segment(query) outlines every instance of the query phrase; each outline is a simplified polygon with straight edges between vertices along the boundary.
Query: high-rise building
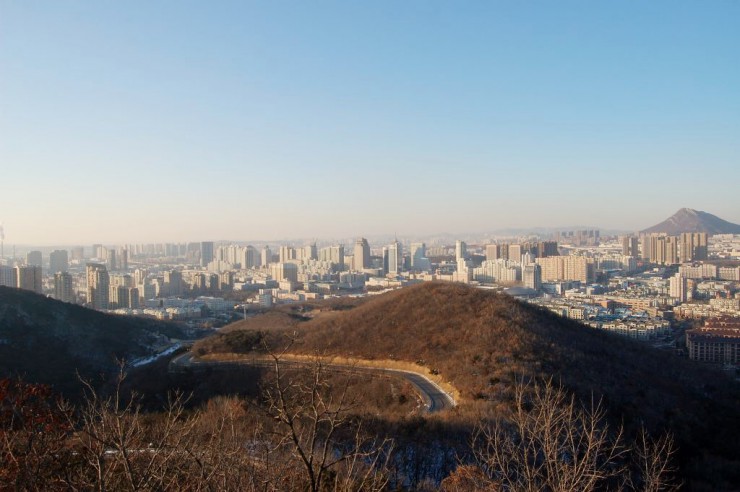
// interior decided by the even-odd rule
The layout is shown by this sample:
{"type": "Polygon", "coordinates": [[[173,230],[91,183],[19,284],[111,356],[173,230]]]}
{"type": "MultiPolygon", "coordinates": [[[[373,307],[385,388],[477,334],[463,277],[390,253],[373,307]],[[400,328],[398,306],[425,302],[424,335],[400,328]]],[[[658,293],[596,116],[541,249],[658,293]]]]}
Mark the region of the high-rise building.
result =
{"type": "Polygon", "coordinates": [[[467,246],[465,242],[461,240],[457,240],[455,246],[455,256],[456,262],[467,257],[467,246]]]}
{"type": "Polygon", "coordinates": [[[356,242],[354,248],[354,264],[355,270],[362,270],[370,268],[370,248],[367,239],[363,238],[359,238],[356,242]]]}
{"type": "Polygon", "coordinates": [[[498,244],[489,244],[485,246],[486,261],[492,261],[500,258],[500,248],[498,244]]]}
{"type": "Polygon", "coordinates": [[[384,270],[386,274],[397,275],[402,272],[403,264],[403,252],[401,243],[396,240],[389,245],[383,248],[384,258],[384,270]]]}
{"type": "Polygon", "coordinates": [[[198,273],[191,276],[191,288],[192,290],[201,292],[207,290],[207,281],[205,273],[198,273]]]}
{"type": "Polygon", "coordinates": [[[318,251],[316,243],[312,243],[304,247],[303,260],[318,260],[318,251]]]}
{"type": "Polygon", "coordinates": [[[106,266],[109,271],[114,271],[118,269],[117,253],[115,249],[107,249],[105,252],[106,266]]]}
{"type": "Polygon", "coordinates": [[[148,270],[144,269],[137,268],[134,272],[134,284],[136,285],[140,285],[144,283],[148,275],[148,270]]]}
{"type": "Polygon", "coordinates": [[[541,277],[543,281],[548,282],[564,280],[564,263],[561,257],[550,257],[546,258],[537,258],[535,263],[541,266],[541,277]]]}
{"type": "Polygon", "coordinates": [[[669,279],[669,294],[670,296],[679,300],[679,302],[685,302],[692,297],[690,289],[689,279],[685,277],[679,272],[669,279]]]}
{"type": "Polygon", "coordinates": [[[345,253],[343,245],[334,245],[329,248],[331,261],[337,265],[339,270],[343,270],[345,267],[345,253]]]}
{"type": "Polygon", "coordinates": [[[211,241],[205,241],[200,243],[200,249],[201,253],[200,262],[201,267],[207,267],[209,263],[213,262],[214,256],[214,243],[211,241]]]}
{"type": "Polygon", "coordinates": [[[554,257],[537,258],[535,263],[541,266],[541,279],[545,282],[573,280],[577,280],[586,283],[593,281],[594,277],[594,264],[592,259],[581,256],[552,256],[554,257]]]}
{"type": "Polygon", "coordinates": [[[75,293],[73,287],[73,279],[71,274],[63,271],[59,271],[54,274],[54,298],[63,302],[71,303],[75,301],[75,293]]]}
{"type": "Polygon", "coordinates": [[[673,265],[679,263],[678,248],[678,237],[674,236],[664,236],[659,238],[657,263],[665,265],[673,265]]]}
{"type": "Polygon", "coordinates": [[[262,249],[261,254],[261,266],[263,267],[267,267],[272,261],[272,253],[270,249],[266,244],[262,249]]]}
{"type": "Polygon", "coordinates": [[[50,262],[50,268],[49,272],[52,274],[59,272],[66,272],[68,269],[68,252],[65,250],[54,250],[49,254],[50,262]]]}
{"type": "Polygon", "coordinates": [[[182,272],[178,270],[170,270],[164,272],[163,279],[164,277],[163,285],[163,289],[168,296],[179,296],[183,294],[184,286],[182,272]]]}
{"type": "Polygon", "coordinates": [[[431,264],[426,255],[426,246],[424,242],[419,243],[411,243],[410,248],[410,265],[413,270],[418,271],[427,271],[431,269],[431,264]]]}
{"type": "Polygon", "coordinates": [[[557,240],[562,243],[569,244],[576,246],[594,246],[599,244],[600,230],[578,230],[576,231],[562,231],[555,234],[557,240]]]}
{"type": "Polygon", "coordinates": [[[631,237],[629,236],[624,236],[620,238],[620,239],[622,251],[621,252],[623,256],[630,256],[631,251],[630,244],[631,237]]]}
{"type": "Polygon", "coordinates": [[[468,263],[463,257],[457,260],[456,270],[453,274],[453,281],[457,282],[468,283],[473,279],[473,269],[469,267],[468,263]]]}
{"type": "Polygon", "coordinates": [[[0,286],[17,287],[16,270],[12,267],[4,265],[0,265],[0,286]]]}
{"type": "Polygon", "coordinates": [[[323,248],[319,252],[319,260],[321,261],[330,262],[334,265],[334,269],[341,271],[344,267],[344,245],[336,245],[323,248]]]}
{"type": "MultiPolygon", "coordinates": [[[[475,269],[474,278],[482,282],[489,283],[495,282],[504,283],[511,283],[521,279],[521,268],[516,264],[508,260],[500,259],[494,260],[487,260],[482,263],[481,267],[475,269]]],[[[458,264],[458,269],[461,267],[458,264]]]]}
{"type": "Polygon", "coordinates": [[[128,300],[129,298],[129,308],[134,309],[138,309],[140,306],[140,298],[139,289],[135,287],[129,288],[128,300]]]}
{"type": "Polygon", "coordinates": [[[122,285],[116,285],[118,286],[111,285],[109,289],[109,308],[112,309],[122,308],[126,308],[130,307],[131,302],[130,295],[130,288],[122,285]]]}
{"type": "Polygon", "coordinates": [[[708,233],[682,233],[680,236],[680,246],[679,250],[681,263],[696,261],[707,260],[708,256],[708,233]]]}
{"type": "Polygon", "coordinates": [[[102,260],[106,258],[104,245],[100,244],[93,244],[92,247],[92,254],[93,258],[98,258],[96,259],[102,260]]]}
{"type": "Polygon", "coordinates": [[[151,281],[139,284],[138,291],[139,299],[142,300],[154,299],[157,295],[157,287],[158,285],[156,281],[151,281]]]}
{"type": "Polygon", "coordinates": [[[507,243],[503,243],[499,245],[499,258],[507,260],[509,259],[509,244],[507,243]]]}
{"type": "Polygon", "coordinates": [[[42,267],[42,255],[41,251],[29,251],[26,256],[26,266],[35,266],[42,267]]]}
{"type": "Polygon", "coordinates": [[[249,245],[244,249],[244,262],[241,267],[244,269],[254,268],[260,266],[260,256],[256,249],[253,246],[249,245]]]}
{"type": "Polygon", "coordinates": [[[298,269],[295,263],[281,263],[274,263],[270,265],[270,273],[273,280],[281,281],[282,280],[289,280],[293,282],[297,282],[298,269]]]}
{"type": "Polygon", "coordinates": [[[29,290],[41,294],[43,293],[42,282],[42,266],[16,266],[15,271],[16,287],[20,289],[29,290]]]}
{"type": "Polygon", "coordinates": [[[524,286],[538,291],[541,287],[542,279],[542,273],[541,266],[537,264],[530,264],[525,266],[522,271],[522,275],[524,286]]]}
{"type": "Polygon", "coordinates": [[[87,286],[87,303],[94,309],[108,309],[110,292],[109,293],[110,280],[109,275],[106,269],[105,265],[96,263],[88,263],[86,268],[87,286]]]}
{"type": "Polygon", "coordinates": [[[124,271],[128,270],[128,256],[129,252],[127,248],[119,248],[117,255],[118,265],[117,265],[119,269],[124,271]]]}
{"type": "Polygon", "coordinates": [[[83,261],[84,257],[84,247],[80,246],[78,246],[71,249],[71,260],[83,261]]]}
{"type": "Polygon", "coordinates": [[[296,260],[296,249],[291,246],[281,246],[279,252],[279,262],[286,262],[290,260],[296,260]]]}
{"type": "Polygon", "coordinates": [[[235,244],[225,245],[217,247],[214,254],[213,261],[219,265],[218,270],[224,267],[230,269],[235,269],[245,264],[245,248],[235,244]]]}
{"type": "Polygon", "coordinates": [[[220,279],[219,274],[213,273],[212,273],[207,276],[208,284],[208,289],[213,292],[220,290],[220,279]]]}
{"type": "Polygon", "coordinates": [[[622,251],[622,255],[634,258],[639,258],[639,245],[638,238],[634,236],[623,236],[621,239],[622,251]]]}
{"type": "Polygon", "coordinates": [[[659,255],[659,249],[662,248],[663,243],[659,243],[659,239],[658,239],[660,235],[656,234],[651,234],[643,237],[643,244],[641,254],[646,261],[653,263],[657,262],[657,258],[665,255],[661,252],[659,255]]]}
{"type": "Polygon", "coordinates": [[[564,272],[565,280],[578,280],[584,283],[593,282],[595,275],[593,260],[582,256],[565,256],[567,257],[562,257],[564,262],[564,272]]]}
{"type": "Polygon", "coordinates": [[[517,263],[521,263],[523,251],[522,245],[518,244],[510,244],[508,248],[508,259],[517,263]]]}
{"type": "Polygon", "coordinates": [[[559,256],[558,243],[555,241],[542,241],[537,244],[537,257],[543,258],[553,256],[559,256]]]}
{"type": "Polygon", "coordinates": [[[225,291],[229,291],[233,290],[234,284],[234,272],[229,271],[223,272],[219,275],[220,286],[220,290],[225,291]]]}
{"type": "Polygon", "coordinates": [[[647,245],[647,251],[643,251],[643,256],[647,256],[647,260],[653,263],[664,265],[670,265],[677,264],[679,259],[678,254],[678,238],[675,236],[668,236],[664,234],[652,234],[644,237],[643,248],[647,245]]]}

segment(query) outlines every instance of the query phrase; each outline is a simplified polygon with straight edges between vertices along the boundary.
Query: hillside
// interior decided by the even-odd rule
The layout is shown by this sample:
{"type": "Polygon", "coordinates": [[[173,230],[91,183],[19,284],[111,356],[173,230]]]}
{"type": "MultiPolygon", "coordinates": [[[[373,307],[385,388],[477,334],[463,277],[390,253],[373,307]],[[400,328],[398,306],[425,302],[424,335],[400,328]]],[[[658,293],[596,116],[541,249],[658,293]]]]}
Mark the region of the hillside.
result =
{"type": "Polygon", "coordinates": [[[641,231],[643,233],[666,233],[672,235],[676,235],[683,233],[704,232],[710,234],[740,234],[740,225],[729,222],[709,213],[688,208],[682,208],[669,218],[658,224],[641,231]]]}
{"type": "Polygon", "coordinates": [[[58,301],[27,291],[0,286],[0,376],[21,376],[25,381],[51,384],[64,393],[76,391],[79,387],[77,373],[86,378],[96,378],[117,370],[116,359],[130,360],[151,355],[153,347],[160,346],[168,341],[168,337],[181,337],[182,333],[179,328],[168,323],[105,314],[79,306],[58,301]]]}
{"type": "Polygon", "coordinates": [[[555,377],[587,403],[593,397],[602,399],[614,423],[623,423],[632,434],[643,423],[653,434],[669,430],[675,434],[679,445],[682,474],[694,489],[734,488],[740,481],[740,387],[721,372],[651,349],[631,340],[600,332],[505,296],[456,284],[427,283],[358,302],[355,308],[319,313],[272,312],[263,326],[257,318],[232,325],[228,330],[196,345],[200,351],[238,351],[241,343],[243,349],[256,348],[253,337],[246,336],[249,331],[267,330],[267,343],[278,344],[280,332],[295,333],[298,339],[290,351],[349,356],[366,359],[396,359],[419,363],[425,370],[439,372],[461,392],[462,404],[456,412],[463,418],[483,414],[502,414],[510,404],[512,382],[523,377],[555,377]]]}

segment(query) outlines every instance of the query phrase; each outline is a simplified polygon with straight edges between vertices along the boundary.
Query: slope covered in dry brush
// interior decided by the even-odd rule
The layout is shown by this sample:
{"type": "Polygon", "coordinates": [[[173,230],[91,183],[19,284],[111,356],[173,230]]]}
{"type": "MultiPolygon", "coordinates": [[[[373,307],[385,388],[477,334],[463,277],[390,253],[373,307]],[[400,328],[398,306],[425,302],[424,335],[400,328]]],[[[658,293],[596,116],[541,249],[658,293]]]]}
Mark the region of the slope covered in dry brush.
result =
{"type": "Polygon", "coordinates": [[[731,488],[740,482],[740,403],[739,385],[720,372],[628,340],[598,331],[502,295],[457,284],[426,283],[365,300],[343,303],[341,309],[317,305],[276,309],[261,321],[260,317],[234,324],[222,333],[195,346],[199,352],[241,352],[247,348],[239,341],[249,332],[259,332],[267,344],[278,346],[287,334],[296,339],[291,352],[381,360],[396,359],[415,363],[427,371],[440,374],[460,391],[463,403],[451,418],[462,424],[483,416],[498,416],[510,411],[515,381],[534,378],[554,378],[584,401],[601,400],[612,422],[624,425],[627,432],[636,435],[643,424],[655,436],[669,430],[676,438],[683,477],[694,488],[731,488]]]}

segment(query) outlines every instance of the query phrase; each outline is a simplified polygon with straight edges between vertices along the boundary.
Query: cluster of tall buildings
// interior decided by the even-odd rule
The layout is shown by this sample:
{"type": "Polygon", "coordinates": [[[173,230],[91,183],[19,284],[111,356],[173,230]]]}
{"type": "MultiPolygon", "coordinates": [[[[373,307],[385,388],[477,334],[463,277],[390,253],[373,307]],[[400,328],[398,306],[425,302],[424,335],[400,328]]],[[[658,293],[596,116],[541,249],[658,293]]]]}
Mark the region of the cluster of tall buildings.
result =
{"type": "Polygon", "coordinates": [[[542,258],[559,255],[558,248],[558,243],[555,241],[542,241],[540,242],[506,243],[494,244],[489,244],[485,246],[486,260],[492,260],[501,259],[510,260],[521,263],[523,261],[527,262],[532,259],[537,258],[542,258]]]}
{"type": "Polygon", "coordinates": [[[600,230],[571,230],[569,231],[560,231],[555,233],[555,241],[561,244],[566,244],[574,246],[594,246],[599,244],[600,236],[600,230]]]}
{"type": "MultiPolygon", "coordinates": [[[[684,263],[666,285],[664,293],[681,302],[691,301],[699,279],[716,278],[740,281],[740,268],[719,266],[700,262],[708,257],[708,236],[702,233],[688,233],[675,236],[660,234],[622,237],[604,247],[560,247],[557,241],[512,241],[470,246],[460,239],[453,245],[428,247],[424,242],[402,243],[396,239],[371,251],[367,238],[357,238],[350,250],[341,244],[295,246],[288,244],[272,246],[217,243],[212,241],[181,244],[169,243],[112,247],[94,244],[87,257],[83,248],[50,251],[47,263],[51,277],[42,276],[43,257],[41,251],[31,251],[14,266],[0,266],[0,284],[48,293],[52,291],[55,298],[69,302],[83,302],[96,309],[135,308],[154,299],[214,294],[226,290],[274,289],[290,292],[332,293],[344,289],[356,290],[366,284],[374,288],[412,281],[432,280],[523,285],[535,291],[573,289],[596,281],[596,277],[607,278],[615,272],[637,271],[639,261],[667,265],[684,263]],[[129,251],[133,252],[134,271],[129,269],[129,251]],[[454,253],[454,262],[448,257],[454,253]]],[[[559,236],[572,244],[589,244],[599,239],[598,231],[562,231],[559,236]]]]}
{"type": "Polygon", "coordinates": [[[128,262],[129,258],[128,249],[124,247],[116,248],[110,248],[106,247],[101,244],[94,244],[92,247],[92,254],[94,259],[105,264],[108,271],[124,270],[128,270],[128,262]]]}
{"type": "Polygon", "coordinates": [[[662,265],[672,265],[696,261],[708,260],[708,233],[683,233],[677,236],[673,236],[662,233],[643,234],[639,239],[634,236],[627,236],[622,238],[622,251],[624,255],[642,259],[651,263],[662,265]]]}
{"type": "Polygon", "coordinates": [[[570,256],[557,256],[541,258],[537,258],[536,263],[542,268],[542,280],[545,282],[554,282],[568,280],[576,280],[585,283],[593,282],[595,278],[595,267],[593,259],[583,256],[568,255],[570,256]]]}
{"type": "Polygon", "coordinates": [[[548,258],[559,254],[556,242],[552,241],[509,243],[504,242],[484,245],[485,259],[478,267],[471,267],[471,263],[468,259],[467,246],[464,241],[457,241],[455,247],[456,272],[450,277],[454,281],[464,282],[477,281],[485,283],[494,283],[511,284],[521,282],[527,287],[538,291],[543,281],[542,268],[535,262],[539,258],[548,258]]]}
{"type": "Polygon", "coordinates": [[[39,293],[43,293],[43,282],[42,267],[35,265],[28,265],[11,267],[4,265],[0,265],[0,285],[5,286],[18,288],[33,291],[39,293]]]}

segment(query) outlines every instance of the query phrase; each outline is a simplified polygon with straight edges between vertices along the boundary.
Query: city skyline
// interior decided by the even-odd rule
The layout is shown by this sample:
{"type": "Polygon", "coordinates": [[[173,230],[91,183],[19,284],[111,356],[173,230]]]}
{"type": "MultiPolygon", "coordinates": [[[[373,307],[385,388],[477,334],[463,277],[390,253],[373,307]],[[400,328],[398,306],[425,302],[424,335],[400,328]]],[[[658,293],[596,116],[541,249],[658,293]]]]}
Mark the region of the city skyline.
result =
{"type": "Polygon", "coordinates": [[[44,245],[170,241],[362,237],[398,234],[415,236],[522,228],[587,226],[634,232],[663,220],[683,206],[706,211],[729,221],[740,223],[740,209],[735,190],[740,174],[740,68],[736,63],[740,38],[734,20],[740,17],[740,4],[671,2],[623,5],[585,3],[545,4],[470,3],[462,6],[428,2],[348,4],[221,4],[217,7],[178,3],[77,4],[6,2],[0,3],[0,183],[0,221],[5,224],[5,244],[44,245]]]}

